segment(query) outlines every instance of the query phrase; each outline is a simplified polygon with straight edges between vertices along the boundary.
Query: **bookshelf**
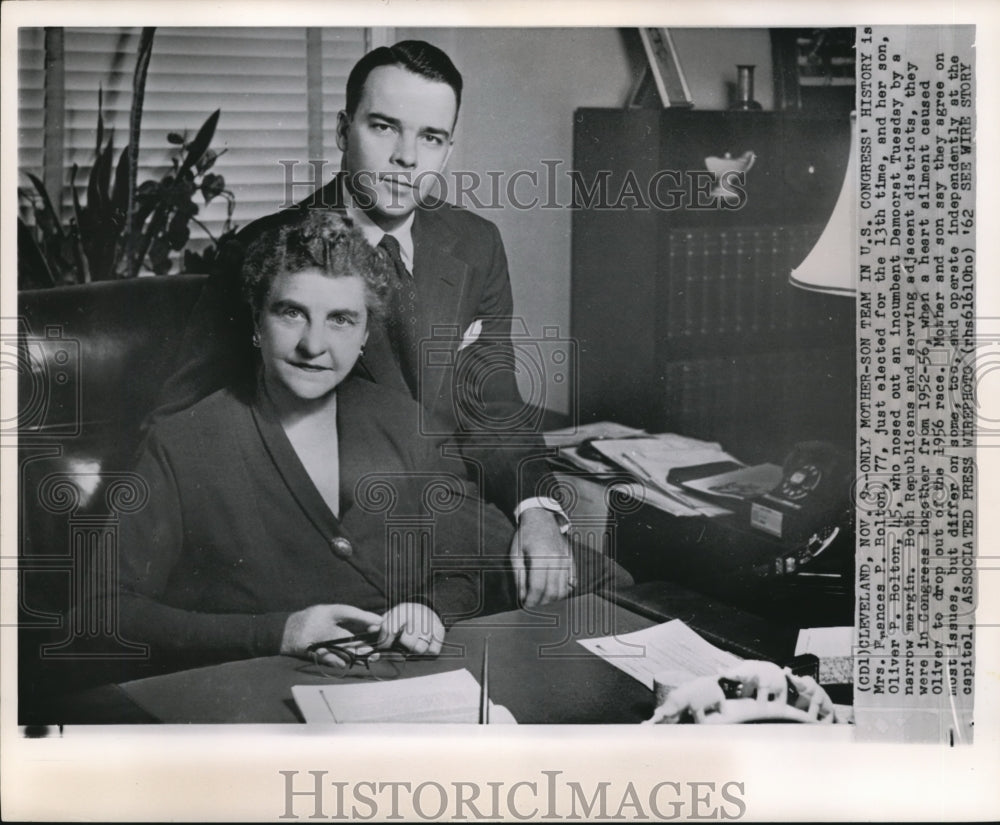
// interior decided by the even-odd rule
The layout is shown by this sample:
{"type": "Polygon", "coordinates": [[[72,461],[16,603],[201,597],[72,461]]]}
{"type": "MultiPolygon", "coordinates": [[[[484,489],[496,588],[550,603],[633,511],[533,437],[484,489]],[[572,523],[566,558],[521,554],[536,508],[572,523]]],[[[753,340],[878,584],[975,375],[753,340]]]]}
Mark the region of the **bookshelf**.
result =
{"type": "Polygon", "coordinates": [[[832,210],[846,169],[850,119],[843,113],[579,109],[575,119],[574,166],[581,184],[573,217],[571,329],[579,351],[577,393],[581,422],[610,419],[656,431],[668,430],[717,441],[744,460],[780,460],[797,440],[820,439],[854,447],[854,301],[808,293],[788,285],[788,275],[813,246],[832,210]],[[739,197],[727,209],[709,199],[706,156],[738,158],[749,150],[756,156],[739,197]]]}

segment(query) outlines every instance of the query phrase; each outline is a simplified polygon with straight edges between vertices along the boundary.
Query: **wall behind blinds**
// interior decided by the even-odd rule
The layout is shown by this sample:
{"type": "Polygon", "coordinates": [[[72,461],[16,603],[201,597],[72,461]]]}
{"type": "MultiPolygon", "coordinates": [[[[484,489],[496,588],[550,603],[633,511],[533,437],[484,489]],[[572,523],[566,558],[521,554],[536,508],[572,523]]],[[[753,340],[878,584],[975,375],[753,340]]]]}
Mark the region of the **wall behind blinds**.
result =
{"type": "MultiPolygon", "coordinates": [[[[285,199],[285,161],[297,161],[296,179],[309,179],[309,106],[333,107],[332,114],[312,120],[332,131],[337,109],[343,106],[343,90],[350,67],[364,53],[365,29],[330,29],[312,43],[322,43],[322,95],[307,86],[307,33],[305,28],[159,28],[156,32],[147,80],[142,122],[139,181],[161,177],[170,167],[171,146],[165,136],[172,131],[193,136],[216,107],[222,110],[212,148],[223,153],[213,170],[223,175],[236,200],[233,222],[241,226],[280,207],[285,199]]],[[[65,150],[63,208],[70,206],[69,167],[78,163],[77,186],[84,185],[94,156],[98,87],[103,87],[105,126],[114,129],[116,153],[126,145],[133,69],[140,30],[136,28],[66,28],[65,33],[65,150]]],[[[23,87],[22,121],[26,126],[22,148],[22,168],[34,165],[38,150],[28,140],[39,116],[26,105],[37,95],[23,87]]],[[[202,206],[198,217],[217,236],[227,213],[224,199],[202,206]]],[[[21,60],[23,81],[33,80],[38,57],[27,46],[32,39],[23,35],[21,60]]],[[[340,164],[332,134],[318,137],[328,159],[327,178],[340,164]]],[[[298,186],[292,196],[303,198],[307,191],[298,186]]],[[[194,239],[205,236],[192,226],[194,239]]]]}
{"type": "Polygon", "coordinates": [[[341,154],[336,144],[337,113],[346,105],[345,96],[346,80],[354,64],[372,45],[364,29],[334,28],[321,29],[322,66],[322,108],[323,126],[322,135],[323,157],[327,162],[324,171],[326,180],[339,169],[341,154]]]}

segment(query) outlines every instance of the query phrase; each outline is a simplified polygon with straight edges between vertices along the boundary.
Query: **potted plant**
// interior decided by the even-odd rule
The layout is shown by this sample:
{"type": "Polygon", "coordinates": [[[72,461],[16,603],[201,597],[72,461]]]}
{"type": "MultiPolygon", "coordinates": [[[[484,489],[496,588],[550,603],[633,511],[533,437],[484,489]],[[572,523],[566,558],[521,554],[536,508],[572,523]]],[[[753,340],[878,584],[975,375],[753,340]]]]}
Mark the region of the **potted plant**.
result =
{"type": "Polygon", "coordinates": [[[105,129],[102,90],[98,94],[95,158],[82,200],[76,184],[77,166],[73,165],[69,175],[72,198],[72,216],[64,223],[43,182],[36,175],[27,174],[32,186],[18,191],[33,222],[18,217],[19,289],[36,288],[136,276],[141,270],[166,275],[172,268],[173,258],[183,250],[182,269],[191,272],[210,272],[217,261],[219,244],[234,233],[231,223],[235,196],[225,188],[224,176],[211,171],[220,154],[210,148],[221,111],[212,112],[190,142],[184,133],[171,132],[166,139],[178,148],[171,159],[171,168],[158,180],[148,180],[137,186],[138,150],[145,82],[155,29],[146,27],[141,36],[133,79],[133,92],[129,121],[130,141],[115,162],[114,137],[105,129]],[[223,233],[216,239],[198,219],[198,196],[207,204],[218,196],[227,199],[227,215],[223,233]],[[187,250],[192,220],[209,234],[212,243],[202,254],[187,250]]]}

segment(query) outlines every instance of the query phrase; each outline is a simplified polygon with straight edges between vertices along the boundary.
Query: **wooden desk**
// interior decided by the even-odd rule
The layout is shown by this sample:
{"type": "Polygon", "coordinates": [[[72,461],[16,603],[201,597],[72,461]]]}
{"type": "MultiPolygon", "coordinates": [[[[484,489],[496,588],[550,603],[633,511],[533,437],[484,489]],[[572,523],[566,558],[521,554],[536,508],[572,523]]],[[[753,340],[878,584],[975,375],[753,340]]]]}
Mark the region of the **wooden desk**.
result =
{"type": "Polygon", "coordinates": [[[774,561],[799,548],[804,542],[778,540],[751,528],[739,517],[676,517],[645,503],[634,512],[617,517],[615,560],[625,568],[637,583],[673,581],[725,603],[740,607],[759,615],[798,626],[845,626],[854,624],[854,532],[844,530],[830,548],[808,568],[812,575],[762,575],[761,570],[773,569],[774,561]]]}
{"type": "MultiPolygon", "coordinates": [[[[478,676],[484,638],[490,635],[491,699],[509,708],[519,723],[606,724],[635,724],[651,716],[655,703],[649,689],[577,644],[575,639],[632,632],[654,624],[653,620],[595,595],[586,595],[530,611],[515,611],[456,625],[448,633],[445,652],[435,660],[407,662],[404,678],[466,667],[478,676]]],[[[296,723],[302,721],[291,695],[291,685],[324,683],[329,681],[302,671],[303,660],[279,656],[230,663],[149,678],[89,691],[68,704],[59,721],[67,724],[164,722],[169,723],[296,723]]],[[[662,618],[682,618],[721,646],[727,646],[742,655],[754,654],[780,660],[792,656],[796,631],[712,603],[690,592],[664,585],[659,593],[639,591],[636,603],[657,604],[654,613],[662,618]]]]}

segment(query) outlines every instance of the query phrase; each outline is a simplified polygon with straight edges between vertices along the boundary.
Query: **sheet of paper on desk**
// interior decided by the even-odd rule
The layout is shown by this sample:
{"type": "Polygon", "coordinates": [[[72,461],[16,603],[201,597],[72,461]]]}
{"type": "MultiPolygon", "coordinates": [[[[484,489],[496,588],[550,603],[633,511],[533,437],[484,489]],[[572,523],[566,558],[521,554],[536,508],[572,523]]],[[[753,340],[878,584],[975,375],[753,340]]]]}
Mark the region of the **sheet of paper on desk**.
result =
{"type": "Polygon", "coordinates": [[[544,432],[543,436],[548,447],[563,447],[579,444],[587,439],[626,438],[630,436],[645,434],[645,430],[637,429],[613,422],[604,421],[585,424],[544,432]]]}
{"type": "Polygon", "coordinates": [[[593,446],[615,464],[633,473],[646,490],[645,501],[676,516],[715,516],[728,514],[730,511],[718,505],[687,494],[681,487],[667,483],[667,475],[671,469],[723,461],[740,462],[723,451],[719,443],[707,442],[675,434],[667,433],[641,439],[610,439],[593,442],[593,446]]]}
{"type": "Polygon", "coordinates": [[[818,681],[822,684],[849,684],[853,682],[853,650],[855,631],[853,626],[837,627],[805,628],[799,631],[795,652],[795,656],[812,653],[819,658],[819,676],[818,681]]]}
{"type": "Polygon", "coordinates": [[[716,647],[705,640],[678,618],[668,622],[628,634],[591,639],[578,640],[579,644],[644,684],[652,691],[655,677],[670,673],[675,686],[698,676],[714,675],[739,663],[741,658],[716,647]]]}
{"type": "MultiPolygon", "coordinates": [[[[478,724],[479,718],[480,686],[472,674],[464,669],[432,675],[384,681],[363,681],[350,684],[330,683],[319,685],[297,685],[292,687],[293,696],[306,723],[457,723],[478,724]]],[[[490,724],[517,724],[507,708],[490,703],[490,724]]]]}

